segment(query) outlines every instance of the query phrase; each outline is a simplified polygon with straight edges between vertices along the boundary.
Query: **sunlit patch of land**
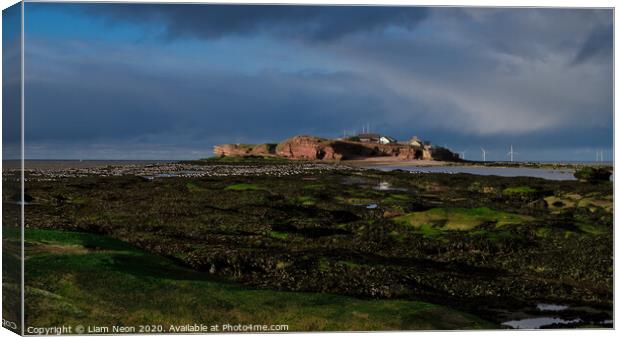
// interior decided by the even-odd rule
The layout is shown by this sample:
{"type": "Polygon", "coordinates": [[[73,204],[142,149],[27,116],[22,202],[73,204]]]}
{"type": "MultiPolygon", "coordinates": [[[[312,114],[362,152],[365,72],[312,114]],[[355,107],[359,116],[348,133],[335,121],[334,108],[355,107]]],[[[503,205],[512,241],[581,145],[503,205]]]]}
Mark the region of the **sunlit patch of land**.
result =
{"type": "Polygon", "coordinates": [[[118,325],[164,324],[166,332],[170,324],[288,324],[290,331],[350,330],[469,329],[497,327],[495,325],[474,316],[441,306],[419,301],[395,300],[366,300],[329,294],[260,290],[236,285],[203,272],[199,272],[179,265],[171,260],[144,252],[120,241],[93,234],[52,230],[27,230],[28,256],[26,299],[28,316],[27,324],[33,326],[52,326],[60,321],[64,324],[108,324],[112,322],[118,325]]]}

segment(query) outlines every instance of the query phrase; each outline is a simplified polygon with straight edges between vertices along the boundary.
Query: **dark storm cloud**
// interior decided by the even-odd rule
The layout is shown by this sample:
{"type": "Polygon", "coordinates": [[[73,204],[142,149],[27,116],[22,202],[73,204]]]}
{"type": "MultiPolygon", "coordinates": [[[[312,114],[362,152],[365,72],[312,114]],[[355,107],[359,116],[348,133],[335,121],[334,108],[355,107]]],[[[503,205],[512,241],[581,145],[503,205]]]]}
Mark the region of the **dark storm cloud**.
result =
{"type": "MultiPolygon", "coordinates": [[[[115,63],[103,64],[89,58],[69,57],[56,60],[53,65],[35,54],[26,54],[31,74],[37,74],[26,81],[26,88],[29,93],[28,110],[34,112],[26,115],[26,136],[29,143],[38,144],[47,142],[92,143],[113,141],[144,142],[193,146],[209,149],[218,142],[256,142],[277,141],[299,133],[333,136],[341,134],[344,125],[358,125],[385,110],[387,102],[399,100],[389,90],[352,73],[305,71],[294,72],[264,71],[250,75],[214,70],[194,73],[190,78],[183,72],[160,70],[155,73],[150,66],[140,67],[115,63]]],[[[65,46],[48,46],[55,54],[70,49],[65,46]]]]}
{"type": "Polygon", "coordinates": [[[27,73],[27,137],[31,155],[82,158],[197,158],[207,154],[215,143],[234,143],[274,142],[300,133],[330,137],[361,130],[361,126],[370,123],[375,130],[403,140],[415,135],[458,150],[476,151],[482,145],[502,159],[509,144],[529,154],[538,159],[569,158],[576,148],[612,147],[612,110],[611,11],[548,9],[490,9],[276,6],[164,5],[96,4],[27,4],[35,8],[62,11],[67,23],[58,27],[58,16],[50,15],[46,26],[33,29],[26,55],[27,73]],[[62,29],[72,28],[72,18],[83,27],[81,36],[68,33],[62,29]],[[154,36],[136,42],[135,36],[154,36]]]}
{"type": "Polygon", "coordinates": [[[577,54],[574,60],[574,64],[579,64],[596,57],[611,57],[613,49],[613,25],[602,25],[595,28],[590,34],[577,54]]]}
{"type": "Polygon", "coordinates": [[[590,48],[584,45],[584,41],[594,39],[595,41],[585,43],[593,43],[592,47],[611,48],[613,41],[608,39],[613,22],[613,13],[608,9],[541,8],[435,8],[430,13],[443,27],[439,34],[445,36],[452,36],[459,35],[464,38],[463,43],[484,50],[534,59],[545,59],[550,51],[569,53],[575,53],[583,47],[590,48]]]}
{"type": "MultiPolygon", "coordinates": [[[[612,16],[609,10],[521,9],[451,9],[435,8],[414,36],[386,36],[371,43],[373,38],[348,40],[332,48],[342,55],[346,55],[349,64],[356,64],[361,71],[377,74],[403,95],[416,95],[415,102],[426,102],[429,109],[424,116],[438,124],[426,123],[426,127],[438,127],[470,137],[474,135],[503,137],[516,134],[522,135],[552,128],[586,126],[596,128],[612,122],[612,66],[611,53],[600,53],[583,61],[588,67],[578,67],[573,64],[574,56],[597,27],[610,24],[612,16]],[[421,34],[431,30],[432,37],[421,34]]],[[[604,41],[603,45],[611,49],[611,41],[604,41]]]]}
{"type": "Polygon", "coordinates": [[[90,4],[86,6],[63,4],[69,8],[83,10],[89,14],[102,17],[111,22],[119,21],[140,24],[147,23],[164,26],[166,38],[192,37],[209,39],[220,38],[230,35],[243,36],[267,33],[277,36],[317,41],[332,41],[351,34],[373,31],[382,31],[389,27],[400,27],[406,29],[412,29],[428,16],[428,9],[419,7],[395,7],[361,6],[356,7],[332,6],[237,5],[163,4],[90,4]]]}

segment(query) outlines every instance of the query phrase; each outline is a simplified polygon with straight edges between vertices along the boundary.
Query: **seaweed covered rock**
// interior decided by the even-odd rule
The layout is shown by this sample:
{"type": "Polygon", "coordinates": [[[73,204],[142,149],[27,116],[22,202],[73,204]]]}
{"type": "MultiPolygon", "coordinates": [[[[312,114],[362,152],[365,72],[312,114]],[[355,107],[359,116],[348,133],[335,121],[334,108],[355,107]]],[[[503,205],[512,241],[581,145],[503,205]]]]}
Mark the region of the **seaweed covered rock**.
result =
{"type": "Polygon", "coordinates": [[[592,182],[596,182],[609,181],[612,172],[605,168],[585,167],[575,171],[574,175],[577,179],[581,181],[592,182]]]}
{"type": "MultiPolygon", "coordinates": [[[[278,290],[329,293],[365,298],[421,300],[447,305],[484,316],[498,323],[505,321],[504,312],[536,307],[537,303],[568,303],[574,306],[599,307],[610,312],[613,305],[613,185],[608,183],[593,184],[522,177],[481,176],[468,174],[412,174],[405,170],[388,172],[285,160],[274,169],[270,162],[234,161],[222,166],[219,161],[204,161],[198,168],[213,175],[195,176],[190,164],[145,164],[138,172],[169,172],[171,165],[177,165],[192,176],[163,176],[150,179],[129,175],[92,175],[53,179],[58,173],[26,172],[29,193],[37,203],[26,207],[26,226],[30,229],[54,228],[59,230],[104,234],[219,279],[240,283],[245,286],[278,290]]],[[[355,154],[359,151],[381,151],[382,146],[298,137],[277,149],[301,156],[321,155],[330,157],[329,152],[355,154]]],[[[21,208],[16,203],[6,202],[5,223],[18,216],[21,208]]],[[[120,263],[110,265],[115,273],[120,263]]],[[[157,275],[158,271],[148,269],[149,274],[157,275]]]]}

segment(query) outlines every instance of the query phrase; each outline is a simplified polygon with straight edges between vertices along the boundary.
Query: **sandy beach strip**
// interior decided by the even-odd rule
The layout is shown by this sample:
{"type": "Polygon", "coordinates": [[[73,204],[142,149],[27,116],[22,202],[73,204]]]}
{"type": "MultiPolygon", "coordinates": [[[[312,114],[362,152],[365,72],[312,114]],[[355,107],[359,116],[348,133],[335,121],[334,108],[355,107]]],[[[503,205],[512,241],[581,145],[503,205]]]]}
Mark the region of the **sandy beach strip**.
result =
{"type": "Polygon", "coordinates": [[[454,165],[454,163],[449,163],[444,161],[430,160],[404,160],[397,157],[371,157],[366,159],[346,160],[341,161],[341,164],[344,164],[358,167],[381,166],[443,166],[454,165]]]}

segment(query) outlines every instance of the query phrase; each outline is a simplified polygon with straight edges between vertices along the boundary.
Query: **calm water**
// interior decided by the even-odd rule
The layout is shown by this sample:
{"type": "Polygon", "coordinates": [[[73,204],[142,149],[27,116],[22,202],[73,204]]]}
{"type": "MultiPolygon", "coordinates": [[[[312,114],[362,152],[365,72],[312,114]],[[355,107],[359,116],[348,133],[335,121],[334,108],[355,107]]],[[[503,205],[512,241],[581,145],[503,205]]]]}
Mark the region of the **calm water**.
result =
{"type": "MultiPolygon", "coordinates": [[[[137,165],[141,165],[176,162],[173,160],[25,160],[25,169],[56,169],[79,168],[96,168],[110,166],[137,165]]],[[[19,160],[3,160],[2,163],[4,169],[19,169],[21,164],[19,160]]]]}
{"type": "MultiPolygon", "coordinates": [[[[561,325],[559,326],[570,324],[584,322],[584,319],[577,317],[572,317],[571,319],[558,317],[560,312],[570,309],[568,305],[557,304],[539,303],[536,307],[537,311],[540,312],[541,316],[535,317],[531,317],[503,322],[502,325],[515,329],[539,329],[554,324],[561,325]]],[[[595,322],[586,319],[585,322],[595,323],[606,325],[613,324],[613,319],[608,319],[595,322]]],[[[588,312],[597,311],[596,309],[585,307],[573,308],[576,312],[588,312]]]]}
{"type": "Polygon", "coordinates": [[[539,329],[544,326],[547,326],[553,324],[565,324],[578,323],[582,321],[579,319],[567,320],[555,317],[538,317],[534,318],[529,318],[520,320],[516,320],[504,322],[501,324],[510,327],[514,329],[539,329]]]}
{"type": "MultiPolygon", "coordinates": [[[[384,171],[391,171],[397,169],[421,173],[447,173],[451,174],[458,173],[464,173],[480,175],[493,175],[507,177],[515,177],[519,176],[532,177],[554,180],[577,180],[573,175],[574,170],[570,169],[556,169],[534,168],[512,168],[490,167],[458,166],[404,166],[396,165],[394,166],[380,166],[368,167],[384,171]]],[[[613,174],[611,178],[613,181],[613,174]]]]}

